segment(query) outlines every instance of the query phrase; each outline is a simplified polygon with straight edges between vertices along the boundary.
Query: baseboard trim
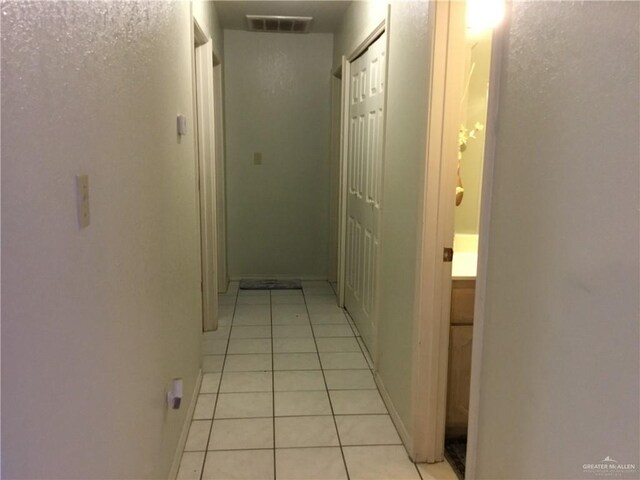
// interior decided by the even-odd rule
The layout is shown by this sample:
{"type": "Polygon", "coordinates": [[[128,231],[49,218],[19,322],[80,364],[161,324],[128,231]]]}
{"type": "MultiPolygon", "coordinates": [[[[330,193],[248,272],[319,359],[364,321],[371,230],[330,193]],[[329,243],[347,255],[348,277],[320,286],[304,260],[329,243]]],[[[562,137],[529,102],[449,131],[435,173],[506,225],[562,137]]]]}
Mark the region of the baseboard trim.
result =
{"type": "Polygon", "coordinates": [[[174,457],[172,463],[169,476],[169,480],[176,480],[181,460],[183,450],[186,444],[188,434],[192,418],[194,413],[198,395],[200,390],[203,374],[201,369],[199,369],[194,389],[192,393],[191,400],[188,407],[183,425],[174,457]]]}
{"type": "Polygon", "coordinates": [[[386,406],[389,412],[391,418],[400,436],[406,451],[410,458],[413,459],[413,449],[412,438],[401,419],[390,397],[378,372],[375,372],[374,377],[375,382],[386,406]]]}

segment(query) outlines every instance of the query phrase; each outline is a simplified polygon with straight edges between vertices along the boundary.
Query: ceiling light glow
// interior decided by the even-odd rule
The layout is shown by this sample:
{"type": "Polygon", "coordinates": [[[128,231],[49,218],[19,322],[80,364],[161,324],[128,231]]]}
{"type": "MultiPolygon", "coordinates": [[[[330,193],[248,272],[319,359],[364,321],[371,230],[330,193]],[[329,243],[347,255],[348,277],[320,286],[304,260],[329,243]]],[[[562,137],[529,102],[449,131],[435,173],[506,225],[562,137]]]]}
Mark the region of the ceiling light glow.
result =
{"type": "Polygon", "coordinates": [[[472,31],[479,32],[496,28],[503,20],[505,13],[505,0],[467,0],[466,5],[466,12],[467,28],[472,31]]]}

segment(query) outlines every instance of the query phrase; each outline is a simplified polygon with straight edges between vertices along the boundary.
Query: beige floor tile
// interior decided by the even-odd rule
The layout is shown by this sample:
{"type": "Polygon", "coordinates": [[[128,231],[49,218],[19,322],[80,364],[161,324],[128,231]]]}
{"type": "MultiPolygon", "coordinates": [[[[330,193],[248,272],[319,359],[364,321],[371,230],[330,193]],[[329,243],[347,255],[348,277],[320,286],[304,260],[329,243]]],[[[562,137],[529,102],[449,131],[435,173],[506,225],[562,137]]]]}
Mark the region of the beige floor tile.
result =
{"type": "Polygon", "coordinates": [[[329,392],[334,412],[336,415],[357,414],[388,414],[387,410],[377,390],[334,390],[329,392]]]}
{"type": "Polygon", "coordinates": [[[236,418],[272,417],[273,413],[273,396],[271,392],[252,392],[250,393],[224,393],[219,395],[215,415],[215,419],[236,418]]]}
{"type": "Polygon", "coordinates": [[[217,330],[213,331],[203,332],[203,338],[205,341],[210,340],[223,340],[228,338],[231,327],[229,326],[218,326],[217,330]]]}
{"type": "Polygon", "coordinates": [[[270,297],[270,291],[268,290],[256,290],[244,289],[240,289],[239,292],[239,297],[255,296],[266,297],[270,297]]]}
{"type": "Polygon", "coordinates": [[[273,418],[252,418],[250,419],[226,419],[214,420],[211,432],[208,449],[211,450],[237,450],[267,448],[273,448],[273,418]]]}
{"type": "Polygon", "coordinates": [[[204,373],[221,372],[223,365],[225,357],[224,355],[203,355],[202,369],[204,373]]]}
{"type": "Polygon", "coordinates": [[[236,296],[234,295],[219,295],[218,298],[218,304],[221,305],[235,305],[236,301],[236,296]]]}
{"type": "Polygon", "coordinates": [[[304,288],[304,292],[305,296],[330,295],[336,296],[332,287],[328,283],[326,285],[304,288]]]}
{"type": "Polygon", "coordinates": [[[218,392],[219,382],[220,384],[221,373],[217,372],[213,373],[207,373],[203,374],[202,383],[201,382],[200,393],[202,394],[206,393],[210,394],[214,394],[218,392]]]}
{"type": "Polygon", "coordinates": [[[309,296],[305,295],[305,299],[308,306],[317,305],[326,305],[337,306],[337,300],[335,295],[311,295],[309,296]]]}
{"type": "Polygon", "coordinates": [[[300,289],[274,289],[276,290],[271,290],[271,296],[272,298],[278,296],[301,296],[302,294],[302,290],[300,289]]]}
{"type": "Polygon", "coordinates": [[[213,418],[213,414],[216,403],[217,395],[213,394],[200,394],[197,399],[193,417],[194,420],[211,419],[213,418]]]}
{"type": "Polygon", "coordinates": [[[272,391],[272,371],[266,372],[225,372],[223,375],[219,393],[257,392],[267,392],[272,391]]]}
{"type": "Polygon", "coordinates": [[[344,310],[335,304],[334,300],[333,304],[317,303],[307,303],[307,307],[309,314],[312,318],[316,315],[324,315],[331,314],[335,315],[342,314],[344,317],[344,310]]]}
{"type": "Polygon", "coordinates": [[[275,416],[302,416],[325,415],[331,415],[331,408],[326,391],[312,391],[308,392],[275,392],[275,416]]]}
{"type": "Polygon", "coordinates": [[[206,450],[207,444],[212,422],[204,420],[195,420],[191,422],[185,446],[185,451],[202,451],[206,450]]]}
{"type": "Polygon", "coordinates": [[[313,327],[315,338],[329,337],[354,337],[354,333],[352,329],[349,325],[314,325],[313,327]]]}
{"type": "Polygon", "coordinates": [[[271,309],[270,305],[237,305],[235,311],[233,319],[233,325],[261,325],[270,324],[271,314],[271,309]]]}
{"type": "Polygon", "coordinates": [[[333,338],[316,338],[317,347],[319,352],[326,353],[345,353],[343,352],[357,353],[361,352],[360,346],[354,337],[333,338]]]}
{"type": "Polygon", "coordinates": [[[278,371],[305,370],[320,370],[320,362],[317,353],[276,353],[274,356],[274,370],[278,371]]]}
{"type": "Polygon", "coordinates": [[[341,325],[348,326],[349,324],[346,317],[342,311],[337,312],[329,313],[318,313],[314,312],[310,313],[310,320],[313,325],[341,325]]]}
{"type": "Polygon", "coordinates": [[[289,314],[282,314],[273,316],[273,326],[309,326],[310,324],[308,315],[306,313],[302,314],[296,314],[293,313],[289,314]]]}
{"type": "Polygon", "coordinates": [[[213,451],[207,452],[202,478],[202,480],[273,480],[274,476],[274,454],[272,449],[267,450],[248,450],[226,451],[213,451]]]}
{"type": "Polygon", "coordinates": [[[410,460],[403,446],[365,446],[363,447],[343,447],[344,455],[351,480],[421,480],[415,465],[410,460]]]}
{"type": "Polygon", "coordinates": [[[371,445],[398,445],[402,443],[393,423],[389,415],[348,415],[346,416],[336,416],[336,421],[342,445],[354,445],[358,446],[371,445]]]}
{"type": "Polygon", "coordinates": [[[341,369],[370,369],[362,353],[350,352],[348,353],[320,353],[320,358],[324,370],[341,369]]]}
{"type": "Polygon", "coordinates": [[[282,449],[276,449],[276,478],[279,480],[341,480],[347,478],[343,459],[339,448],[330,447],[320,448],[282,449]]]}
{"type": "Polygon", "coordinates": [[[228,354],[267,354],[271,353],[272,344],[271,339],[231,339],[229,342],[228,354]]]}
{"type": "Polygon", "coordinates": [[[272,369],[272,359],[270,354],[235,354],[231,355],[227,355],[226,361],[224,365],[224,372],[238,372],[261,371],[268,371],[272,369]]]}
{"type": "Polygon", "coordinates": [[[326,382],[329,390],[350,390],[373,389],[377,389],[373,376],[369,370],[326,370],[325,373],[326,382]]]}
{"type": "Polygon", "coordinates": [[[311,353],[316,352],[316,346],[313,338],[281,338],[277,339],[273,339],[273,349],[274,353],[311,353]]]}
{"type": "Polygon", "coordinates": [[[270,305],[270,296],[255,296],[241,295],[238,296],[236,305],[270,305]]]}
{"type": "Polygon", "coordinates": [[[245,316],[237,316],[233,320],[233,326],[271,326],[271,319],[269,314],[264,315],[260,315],[256,316],[251,315],[245,316]]]}
{"type": "Polygon", "coordinates": [[[332,416],[304,416],[302,417],[280,417],[275,419],[275,428],[276,448],[305,447],[339,446],[334,420],[332,416]]]}
{"type": "Polygon", "coordinates": [[[303,304],[273,304],[272,307],[272,312],[274,319],[281,316],[296,315],[301,315],[305,316],[308,314],[306,306],[303,304]]]}
{"type": "Polygon", "coordinates": [[[325,383],[322,371],[318,370],[314,371],[274,371],[274,385],[275,391],[306,391],[319,390],[326,391],[325,383]]]}
{"type": "Polygon", "coordinates": [[[230,339],[271,339],[271,325],[257,326],[242,326],[234,325],[231,331],[230,339]]]}
{"type": "Polygon", "coordinates": [[[226,339],[203,339],[201,345],[202,355],[223,355],[226,353],[228,340],[226,339]]]}
{"type": "Polygon", "coordinates": [[[176,480],[200,480],[201,473],[203,468],[203,464],[205,459],[205,452],[184,452],[182,456],[176,480]]]}
{"type": "Polygon", "coordinates": [[[450,464],[445,459],[445,461],[433,464],[419,463],[417,465],[423,480],[456,480],[458,478],[450,464]]]}
{"type": "Polygon", "coordinates": [[[273,339],[282,338],[309,338],[313,337],[313,333],[310,325],[273,325],[273,339]]]}
{"type": "Polygon", "coordinates": [[[281,304],[286,305],[304,305],[305,301],[304,302],[304,298],[301,294],[299,295],[286,295],[272,296],[271,300],[273,305],[277,305],[281,304]]]}

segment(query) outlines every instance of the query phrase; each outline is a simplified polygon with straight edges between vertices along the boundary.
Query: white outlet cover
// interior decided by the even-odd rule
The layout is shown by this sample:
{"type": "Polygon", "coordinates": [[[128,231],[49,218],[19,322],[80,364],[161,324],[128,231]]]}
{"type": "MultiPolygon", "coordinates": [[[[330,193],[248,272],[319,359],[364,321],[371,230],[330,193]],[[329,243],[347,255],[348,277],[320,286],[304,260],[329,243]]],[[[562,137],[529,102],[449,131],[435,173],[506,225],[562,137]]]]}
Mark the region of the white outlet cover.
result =
{"type": "Polygon", "coordinates": [[[186,135],[187,131],[187,121],[186,116],[180,114],[180,115],[177,116],[177,131],[178,135],[182,136],[186,135]]]}

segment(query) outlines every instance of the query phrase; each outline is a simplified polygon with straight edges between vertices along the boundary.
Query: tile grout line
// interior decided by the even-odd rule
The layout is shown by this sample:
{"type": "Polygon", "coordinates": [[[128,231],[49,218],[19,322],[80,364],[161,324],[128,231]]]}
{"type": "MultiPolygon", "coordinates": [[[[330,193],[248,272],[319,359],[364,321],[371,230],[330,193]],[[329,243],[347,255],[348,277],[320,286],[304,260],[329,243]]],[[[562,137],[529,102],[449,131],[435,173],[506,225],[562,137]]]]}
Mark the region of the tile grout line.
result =
{"type": "MultiPolygon", "coordinates": [[[[367,359],[368,350],[366,355],[363,347],[364,341],[358,341],[358,337],[361,338],[363,337],[355,334],[360,332],[358,331],[354,321],[351,318],[352,322],[348,322],[351,328],[356,336],[356,340],[362,354],[365,358],[371,374],[375,379],[375,373],[372,366],[373,362],[373,359],[371,359],[371,365],[367,359]]],[[[423,479],[422,475],[416,463],[409,456],[409,460],[413,465],[417,473],[420,480],[424,480],[423,479]]],[[[377,390],[380,396],[381,394],[376,383],[376,392],[377,390]]],[[[393,423],[394,430],[395,429],[397,434],[399,435],[397,429],[393,423]]],[[[385,408],[387,411],[387,415],[389,415],[388,409],[385,404],[385,408]]],[[[345,308],[345,315],[349,315],[345,308]]],[[[400,445],[404,448],[404,444],[400,445]]],[[[371,358],[370,353],[368,358],[371,358]]]]}
{"type": "MultiPolygon", "coordinates": [[[[256,450],[265,451],[274,450],[272,447],[255,447],[253,448],[229,448],[204,451],[206,450],[192,450],[184,453],[222,452],[233,452],[252,451],[256,450]]],[[[310,445],[308,446],[294,446],[280,447],[276,450],[288,450],[311,449],[330,449],[339,448],[334,445],[310,445]]],[[[354,444],[344,445],[347,447],[378,447],[401,446],[403,445],[400,443],[396,444],[381,443],[377,444],[354,444]]],[[[303,417],[316,417],[312,415],[307,415],[303,417]]],[[[280,418],[287,418],[285,417],[277,417],[280,418]]],[[[270,418],[269,416],[264,418],[270,418]]]]}
{"type": "MultiPolygon", "coordinates": [[[[200,480],[203,480],[204,468],[209,450],[208,450],[212,434],[216,411],[220,395],[220,389],[224,373],[224,369],[227,357],[230,341],[231,329],[232,331],[239,293],[239,286],[235,295],[236,299],[234,305],[229,333],[226,342],[226,347],[220,374],[220,377],[216,391],[216,397],[212,414],[210,427],[205,448],[203,462],[200,474],[200,480]]],[[[197,395],[201,395],[199,391],[197,395]]]]}
{"type": "MultiPolygon", "coordinates": [[[[342,458],[347,480],[350,480],[350,476],[339,432],[333,406],[326,379],[315,335],[315,330],[311,327],[314,344],[316,348],[316,352],[320,366],[326,390],[326,394],[330,405],[331,413],[342,458]]],[[[303,287],[302,292],[304,303],[308,318],[311,318],[303,287]]]]}
{"type": "Polygon", "coordinates": [[[273,476],[274,480],[277,480],[276,465],[276,427],[275,404],[275,370],[273,328],[273,302],[271,289],[269,291],[269,307],[270,319],[271,341],[271,365],[272,387],[272,425],[273,447],[273,476]]]}

